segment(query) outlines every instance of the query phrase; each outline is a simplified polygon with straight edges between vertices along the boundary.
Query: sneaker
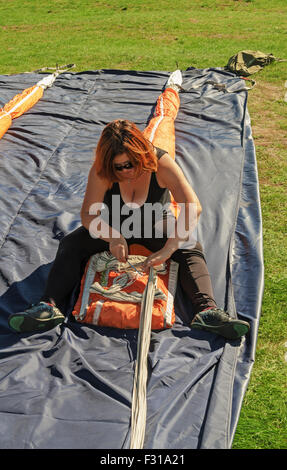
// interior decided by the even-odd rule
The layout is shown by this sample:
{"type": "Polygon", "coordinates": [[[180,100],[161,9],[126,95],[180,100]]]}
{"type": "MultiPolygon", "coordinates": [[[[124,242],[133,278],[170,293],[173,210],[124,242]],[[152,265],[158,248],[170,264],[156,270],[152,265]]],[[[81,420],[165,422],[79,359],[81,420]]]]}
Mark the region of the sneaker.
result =
{"type": "Polygon", "coordinates": [[[8,321],[10,327],[17,332],[21,333],[41,331],[45,331],[50,329],[63,322],[65,317],[55,305],[44,302],[40,302],[39,304],[33,305],[25,311],[10,315],[8,321]]]}
{"type": "Polygon", "coordinates": [[[182,83],[182,75],[180,70],[176,70],[171,74],[166,83],[165,88],[171,88],[177,91],[179,91],[183,88],[181,87],[182,83]]]}
{"type": "Polygon", "coordinates": [[[248,323],[244,321],[236,319],[232,319],[226,312],[221,309],[216,308],[212,308],[198,313],[195,316],[190,325],[191,328],[200,329],[216,333],[230,340],[237,339],[243,336],[248,333],[250,327],[248,323]]]}

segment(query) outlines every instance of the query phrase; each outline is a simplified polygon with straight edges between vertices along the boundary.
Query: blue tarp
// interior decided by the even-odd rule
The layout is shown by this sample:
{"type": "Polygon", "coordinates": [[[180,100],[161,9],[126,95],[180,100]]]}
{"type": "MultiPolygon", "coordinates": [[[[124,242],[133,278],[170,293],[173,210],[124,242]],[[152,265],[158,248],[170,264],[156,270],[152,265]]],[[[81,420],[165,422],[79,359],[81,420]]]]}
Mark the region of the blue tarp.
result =
{"type": "MultiPolygon", "coordinates": [[[[137,343],[137,330],[121,330],[79,324],[72,320],[70,313],[75,297],[66,306],[67,319],[64,324],[44,333],[18,335],[10,330],[7,321],[9,314],[16,312],[39,300],[60,239],[80,225],[80,210],[95,146],[105,124],[116,118],[131,119],[143,130],[170,73],[159,71],[143,71],[99,70],[79,73],[66,73],[58,77],[52,88],[46,90],[43,98],[28,112],[16,120],[0,142],[0,198],[1,202],[0,253],[0,449],[128,449],[130,442],[131,402],[137,343]]],[[[188,319],[193,317],[192,307],[178,286],[175,302],[177,319],[172,330],[152,332],[148,361],[146,449],[223,449],[231,447],[242,403],[254,361],[263,287],[262,230],[256,159],[243,80],[220,68],[204,69],[191,68],[183,72],[183,88],[180,108],[176,121],[176,159],[199,197],[203,209],[198,228],[198,237],[204,248],[218,306],[251,323],[251,333],[240,341],[229,341],[213,334],[188,328],[188,319]]],[[[34,73],[0,77],[0,107],[16,94],[40,80],[43,75],[34,73]]]]}

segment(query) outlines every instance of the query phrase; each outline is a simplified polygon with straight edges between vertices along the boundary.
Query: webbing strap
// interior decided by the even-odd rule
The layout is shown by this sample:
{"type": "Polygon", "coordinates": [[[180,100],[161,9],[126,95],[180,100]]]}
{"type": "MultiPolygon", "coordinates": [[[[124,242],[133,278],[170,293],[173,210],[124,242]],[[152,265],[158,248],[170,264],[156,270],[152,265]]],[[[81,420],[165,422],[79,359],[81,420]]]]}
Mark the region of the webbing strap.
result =
{"type": "Polygon", "coordinates": [[[27,73],[35,73],[46,72],[50,72],[54,71],[57,73],[62,73],[67,71],[75,67],[75,64],[70,64],[60,65],[56,64],[56,67],[45,67],[35,70],[32,72],[24,72],[27,73]]]}
{"type": "Polygon", "coordinates": [[[146,399],[146,387],[148,371],[147,364],[147,357],[150,343],[151,327],[151,322],[155,290],[155,286],[156,278],[154,268],[151,266],[147,285],[144,292],[141,306],[140,321],[138,336],[137,355],[135,370],[133,392],[132,403],[131,426],[131,438],[130,449],[142,449],[144,442],[146,423],[147,404],[146,399]]]}
{"type": "Polygon", "coordinates": [[[214,88],[220,91],[222,91],[228,93],[238,93],[238,92],[251,90],[256,84],[256,81],[252,79],[247,79],[244,77],[239,77],[242,79],[251,83],[251,86],[245,86],[239,89],[232,89],[232,87],[231,85],[228,89],[226,85],[226,84],[213,81],[210,80],[205,82],[205,84],[209,84],[213,85],[214,88]]]}

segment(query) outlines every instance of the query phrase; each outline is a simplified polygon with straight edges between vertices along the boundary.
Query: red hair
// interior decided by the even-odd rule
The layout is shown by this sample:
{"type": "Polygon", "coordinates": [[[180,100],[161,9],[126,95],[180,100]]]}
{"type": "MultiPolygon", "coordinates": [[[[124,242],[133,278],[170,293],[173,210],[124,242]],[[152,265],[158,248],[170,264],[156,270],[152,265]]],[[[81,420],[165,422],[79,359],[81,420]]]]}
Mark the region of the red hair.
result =
{"type": "Polygon", "coordinates": [[[152,172],[157,170],[158,161],[153,146],[143,135],[139,128],[131,121],[118,119],[107,124],[101,135],[97,145],[94,165],[96,169],[97,174],[103,178],[111,182],[111,186],[115,182],[120,181],[119,175],[115,172],[113,161],[115,156],[125,152],[133,165],[136,171],[136,176],[140,175],[143,171],[150,171],[152,172]]]}

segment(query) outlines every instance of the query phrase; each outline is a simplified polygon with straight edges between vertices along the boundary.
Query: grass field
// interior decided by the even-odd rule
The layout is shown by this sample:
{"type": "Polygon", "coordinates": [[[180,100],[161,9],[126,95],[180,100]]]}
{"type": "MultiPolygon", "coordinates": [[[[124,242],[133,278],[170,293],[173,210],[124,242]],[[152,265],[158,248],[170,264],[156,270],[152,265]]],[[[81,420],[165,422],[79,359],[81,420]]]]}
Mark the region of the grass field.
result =
{"type": "MultiPolygon", "coordinates": [[[[103,1],[81,0],[48,0],[43,2],[36,0],[0,0],[0,74],[19,73],[57,64],[76,63],[76,71],[110,68],[136,70],[174,70],[177,66],[183,70],[190,66],[200,68],[225,66],[230,57],[240,50],[247,49],[261,50],[287,60],[287,0],[183,0],[176,2],[169,0],[107,0],[103,1]]],[[[287,61],[270,65],[256,75],[257,86],[249,93],[249,109],[257,155],[263,218],[265,271],[265,290],[258,338],[256,360],[242,409],[233,444],[234,449],[287,449],[287,364],[285,357],[287,350],[287,331],[286,322],[287,300],[287,247],[286,241],[287,223],[286,219],[287,197],[287,122],[286,115],[287,103],[284,99],[287,76],[287,61]]]]}

